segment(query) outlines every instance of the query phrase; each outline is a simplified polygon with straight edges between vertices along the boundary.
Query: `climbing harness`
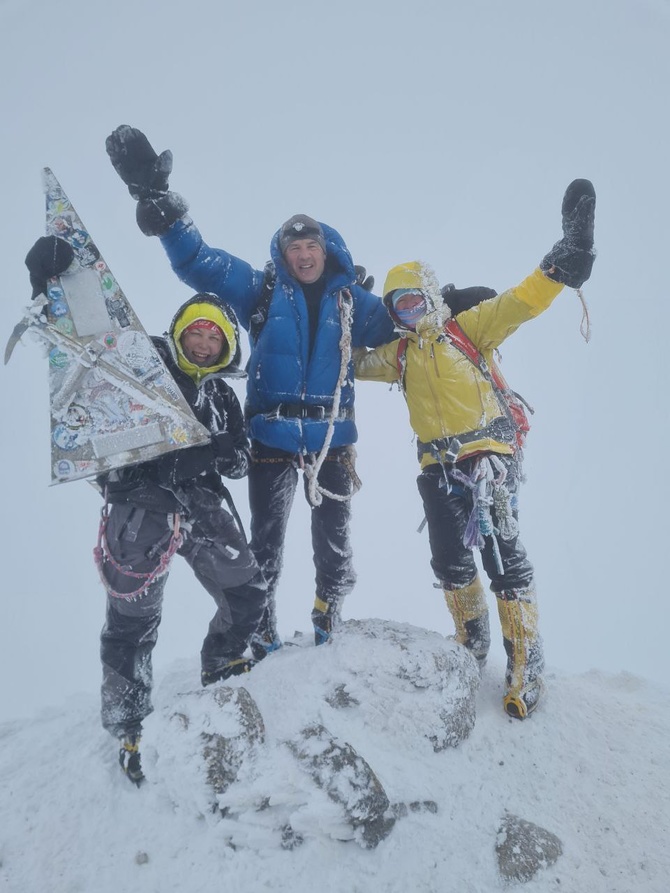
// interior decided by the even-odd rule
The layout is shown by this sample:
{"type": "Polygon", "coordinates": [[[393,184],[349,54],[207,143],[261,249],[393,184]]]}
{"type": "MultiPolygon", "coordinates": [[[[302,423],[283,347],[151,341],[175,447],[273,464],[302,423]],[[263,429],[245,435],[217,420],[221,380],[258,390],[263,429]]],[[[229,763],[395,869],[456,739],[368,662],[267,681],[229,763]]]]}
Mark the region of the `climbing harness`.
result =
{"type": "Polygon", "coordinates": [[[172,517],[172,524],[167,549],[162,553],[157,565],[150,573],[139,573],[131,570],[121,565],[114,559],[109,550],[106,534],[109,518],[109,504],[105,494],[105,500],[101,513],[97,544],[93,551],[95,563],[101,580],[110,597],[126,600],[133,600],[142,596],[148,589],[153,581],[167,572],[172,558],[181,546],[183,542],[183,536],[180,531],[181,525],[180,513],[175,513],[172,517]],[[121,593],[115,590],[107,580],[104,574],[104,563],[109,563],[115,570],[124,576],[142,581],[138,588],[129,593],[121,593]]]}

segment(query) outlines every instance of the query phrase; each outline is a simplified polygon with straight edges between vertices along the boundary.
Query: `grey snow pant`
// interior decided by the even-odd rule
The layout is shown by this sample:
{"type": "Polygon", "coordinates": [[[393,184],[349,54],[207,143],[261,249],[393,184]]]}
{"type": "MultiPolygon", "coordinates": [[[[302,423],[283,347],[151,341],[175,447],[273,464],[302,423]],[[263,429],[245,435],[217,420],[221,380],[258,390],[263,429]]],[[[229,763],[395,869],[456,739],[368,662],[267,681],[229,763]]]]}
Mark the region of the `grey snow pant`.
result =
{"type": "MultiPolygon", "coordinates": [[[[191,532],[186,531],[179,552],[191,566],[198,580],[215,600],[217,607],[201,649],[202,670],[216,671],[232,659],[242,656],[266,606],[266,585],[247,543],[230,514],[219,506],[217,511],[209,511],[202,525],[193,519],[191,532]]],[[[106,621],[101,634],[101,657],[103,673],[101,696],[102,725],[117,737],[139,731],[142,721],[151,711],[152,666],[151,655],[156,642],[161,616],[164,587],[168,576],[167,572],[153,580],[147,590],[138,597],[129,599],[107,595],[106,621]]],[[[124,504],[111,506],[106,534],[108,550],[116,563],[137,573],[149,573],[155,569],[170,539],[169,515],[124,504]]],[[[130,593],[137,589],[141,581],[125,574],[106,561],[103,572],[112,589],[119,593],[130,593]]]]}

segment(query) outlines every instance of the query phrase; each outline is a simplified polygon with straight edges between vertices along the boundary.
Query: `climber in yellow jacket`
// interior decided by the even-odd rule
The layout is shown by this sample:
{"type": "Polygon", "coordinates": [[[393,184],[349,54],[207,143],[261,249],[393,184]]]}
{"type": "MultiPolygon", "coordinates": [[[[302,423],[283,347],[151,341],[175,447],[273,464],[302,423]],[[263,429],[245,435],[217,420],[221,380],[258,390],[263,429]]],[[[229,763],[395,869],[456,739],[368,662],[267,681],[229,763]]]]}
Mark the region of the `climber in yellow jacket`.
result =
{"type": "Polygon", "coordinates": [[[517,415],[494,364],[493,351],[522,324],[546,310],[565,285],[578,289],[590,276],[594,258],[593,243],[595,192],[589,180],[573,180],[562,201],[563,238],[557,242],[533,273],[516,286],[459,314],[453,321],[431,267],[415,260],[390,269],[384,288],[384,300],[400,338],[369,352],[357,352],[356,377],[363,379],[400,383],[408,404],[410,422],[417,436],[421,472],[418,481],[428,527],[433,569],[441,585],[456,628],[456,638],[484,665],[490,644],[488,610],[484,590],[477,573],[473,549],[481,549],[482,563],[497,601],[507,659],[503,707],[509,715],[523,720],[534,711],[542,695],[544,660],[538,625],[533,569],[519,537],[517,504],[521,435],[517,415]]]}

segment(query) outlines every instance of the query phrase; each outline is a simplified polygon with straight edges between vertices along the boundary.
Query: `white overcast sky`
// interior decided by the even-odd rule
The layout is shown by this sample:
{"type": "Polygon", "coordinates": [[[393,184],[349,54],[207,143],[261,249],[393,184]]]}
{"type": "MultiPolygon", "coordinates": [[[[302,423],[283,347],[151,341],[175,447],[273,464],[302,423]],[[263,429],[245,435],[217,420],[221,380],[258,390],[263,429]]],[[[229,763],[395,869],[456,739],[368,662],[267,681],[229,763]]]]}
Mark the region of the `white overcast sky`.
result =
{"type": "MultiPolygon", "coordinates": [[[[418,258],[434,265],[441,282],[510,287],[532,270],[560,234],[560,204],[565,187],[575,176],[592,178],[598,193],[595,272],[585,289],[594,333],[588,345],[580,336],[581,307],[574,292],[564,292],[544,316],[527,325],[503,346],[503,372],[536,409],[526,457],[527,482],[521,501],[521,533],[535,567],[548,665],[567,670],[623,670],[665,682],[670,672],[670,610],[663,561],[668,551],[668,406],[664,358],[669,324],[667,274],[669,181],[667,164],[670,3],[666,0],[518,0],[344,1],[337,3],[118,0],[107,4],[5,0],[0,4],[3,50],[0,60],[1,176],[3,202],[4,343],[30,296],[23,256],[45,227],[41,167],[52,167],[148,331],[159,334],[190,291],[174,277],[157,240],[143,237],[134,223],[134,205],[104,153],[105,136],[121,122],[143,128],[157,149],[174,152],[173,187],[188,199],[205,239],[262,268],[274,230],[293,213],[306,212],[340,230],[355,258],[376,276],[379,290],[390,265],[418,258]]],[[[0,372],[3,490],[1,555],[0,654],[4,719],[98,688],[98,638],[105,602],[92,560],[101,500],[85,481],[49,487],[47,368],[40,348],[29,340],[0,372]]],[[[429,568],[428,536],[415,533],[423,515],[415,484],[417,465],[403,400],[382,384],[358,385],[359,471],[365,485],[354,501],[353,540],[360,583],[345,605],[345,617],[389,617],[449,633],[452,625],[429,568]]],[[[169,583],[155,666],[198,653],[214,605],[179,561],[169,583]]],[[[307,510],[299,493],[290,527],[285,567],[278,595],[280,631],[307,629],[314,592],[307,510]]],[[[233,487],[241,513],[247,518],[245,483],[233,487]]]]}

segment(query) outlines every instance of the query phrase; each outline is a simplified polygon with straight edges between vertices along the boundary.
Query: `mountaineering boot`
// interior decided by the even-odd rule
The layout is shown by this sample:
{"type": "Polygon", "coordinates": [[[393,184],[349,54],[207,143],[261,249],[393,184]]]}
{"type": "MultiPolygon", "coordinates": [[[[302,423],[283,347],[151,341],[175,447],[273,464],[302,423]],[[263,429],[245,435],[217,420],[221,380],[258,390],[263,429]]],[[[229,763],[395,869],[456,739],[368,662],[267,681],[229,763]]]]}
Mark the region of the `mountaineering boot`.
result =
{"type": "Polygon", "coordinates": [[[138,787],[144,782],[145,778],[141,765],[141,759],[139,751],[140,733],[134,733],[123,736],[120,740],[119,762],[123,771],[130,781],[138,787]]]}
{"type": "Polygon", "coordinates": [[[544,669],[544,662],[542,642],[538,629],[538,613],[535,590],[532,585],[526,589],[508,590],[496,594],[505,650],[507,655],[507,665],[505,678],[506,688],[503,703],[504,710],[509,716],[519,719],[524,719],[536,709],[543,691],[542,673],[544,669]]]}
{"type": "Polygon", "coordinates": [[[201,675],[201,682],[204,687],[229,678],[234,676],[238,676],[250,672],[257,661],[252,658],[246,658],[242,657],[229,661],[217,670],[202,670],[201,675]]]}
{"type": "Polygon", "coordinates": [[[339,613],[335,602],[329,603],[316,596],[311,616],[315,637],[315,645],[319,646],[328,642],[331,638],[333,630],[339,618],[339,613]]]}
{"type": "Polygon", "coordinates": [[[256,661],[261,661],[269,654],[280,649],[284,644],[276,633],[273,638],[269,633],[259,631],[252,636],[250,640],[249,645],[252,654],[256,661]]]}
{"type": "Polygon", "coordinates": [[[281,648],[283,644],[277,632],[274,605],[273,598],[266,608],[259,624],[249,643],[249,646],[253,656],[257,661],[263,660],[267,655],[281,648]]]}
{"type": "Polygon", "coordinates": [[[258,661],[262,660],[269,654],[277,650],[282,647],[283,643],[277,632],[276,615],[274,595],[270,595],[262,617],[255,632],[248,643],[253,656],[258,661]]]}
{"type": "Polygon", "coordinates": [[[489,616],[485,593],[480,579],[477,575],[471,583],[463,587],[451,589],[444,589],[444,597],[454,622],[456,632],[455,641],[467,648],[477,660],[481,669],[485,665],[490,645],[490,639],[489,616]]]}

